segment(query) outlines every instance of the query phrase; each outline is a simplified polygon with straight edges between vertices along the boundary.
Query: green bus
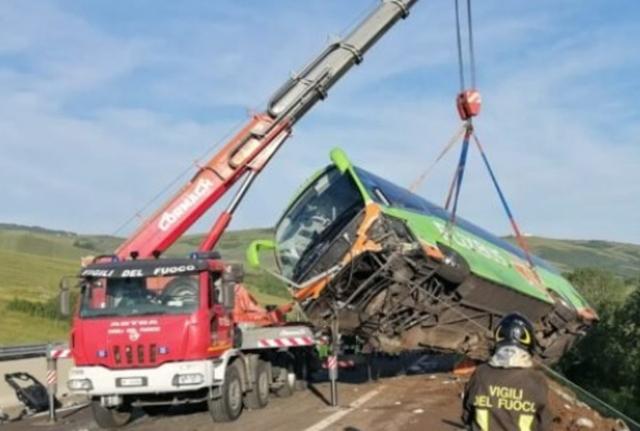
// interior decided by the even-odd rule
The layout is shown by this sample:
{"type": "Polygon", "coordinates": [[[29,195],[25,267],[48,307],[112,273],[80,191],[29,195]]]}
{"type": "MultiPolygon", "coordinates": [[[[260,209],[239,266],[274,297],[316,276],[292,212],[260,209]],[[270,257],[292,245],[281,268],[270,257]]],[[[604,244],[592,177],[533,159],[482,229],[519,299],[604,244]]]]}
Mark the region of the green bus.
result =
{"type": "Polygon", "coordinates": [[[597,319],[596,313],[574,287],[547,262],[534,256],[532,268],[521,249],[461,218],[451,224],[450,213],[409,191],[352,164],[341,149],[331,151],[331,164],[317,173],[303,185],[277,223],[274,241],[258,241],[251,245],[248,255],[250,263],[259,265],[257,253],[260,248],[273,248],[280,273],[295,289],[295,298],[308,318],[316,327],[328,329],[337,314],[342,334],[357,336],[365,341],[369,349],[391,353],[415,349],[456,352],[481,360],[488,356],[494,326],[503,315],[516,311],[528,317],[536,326],[537,354],[547,363],[556,362],[597,319]]]}

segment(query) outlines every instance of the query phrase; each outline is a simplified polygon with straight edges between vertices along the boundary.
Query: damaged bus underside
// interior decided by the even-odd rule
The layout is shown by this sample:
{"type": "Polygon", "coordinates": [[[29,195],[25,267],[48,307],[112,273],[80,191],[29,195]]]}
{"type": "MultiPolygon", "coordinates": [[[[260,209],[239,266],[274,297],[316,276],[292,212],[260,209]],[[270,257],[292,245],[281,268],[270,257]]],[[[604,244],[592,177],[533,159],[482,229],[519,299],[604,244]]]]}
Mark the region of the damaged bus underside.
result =
{"type": "MultiPolygon", "coordinates": [[[[456,268],[429,258],[401,221],[381,217],[368,231],[371,240],[381,245],[381,250],[365,252],[353,258],[327,284],[318,298],[303,301],[302,306],[308,318],[318,327],[329,329],[335,310],[337,310],[341,333],[348,335],[356,335],[367,342],[370,349],[390,353],[423,348],[462,353],[474,358],[483,359],[488,356],[494,326],[503,315],[513,310],[520,312],[537,324],[538,353],[545,361],[555,362],[569,349],[576,339],[589,326],[580,321],[576,311],[561,302],[552,305],[531,298],[470,274],[464,266],[456,268]]],[[[319,261],[315,272],[320,272],[331,264],[332,257],[344,253],[347,247],[338,240],[325,254],[326,262],[319,261]]],[[[357,225],[357,217],[338,237],[342,237],[357,225]]]]}

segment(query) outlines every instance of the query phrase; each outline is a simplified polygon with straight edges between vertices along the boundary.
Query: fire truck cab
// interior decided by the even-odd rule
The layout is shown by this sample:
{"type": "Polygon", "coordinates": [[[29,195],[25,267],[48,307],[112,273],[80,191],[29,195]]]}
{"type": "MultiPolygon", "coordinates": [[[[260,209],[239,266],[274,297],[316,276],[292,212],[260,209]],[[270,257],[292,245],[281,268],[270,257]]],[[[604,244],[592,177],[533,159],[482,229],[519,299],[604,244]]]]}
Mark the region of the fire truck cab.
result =
{"type": "Polygon", "coordinates": [[[102,259],[82,269],[80,273],[80,296],[75,314],[71,338],[75,367],[70,371],[68,385],[73,393],[86,394],[91,400],[95,418],[99,425],[108,428],[121,426],[129,422],[133,407],[140,407],[148,413],[165,410],[171,405],[206,402],[215,421],[228,421],[237,418],[244,407],[254,409],[266,406],[271,391],[283,397],[292,394],[298,380],[306,380],[306,363],[312,353],[313,334],[309,327],[299,324],[287,324],[282,315],[275,310],[261,312],[256,304],[247,310],[237,309],[235,298],[242,286],[242,266],[223,263],[215,253],[195,253],[188,259],[156,259],[120,261],[116,258],[102,259]]]}

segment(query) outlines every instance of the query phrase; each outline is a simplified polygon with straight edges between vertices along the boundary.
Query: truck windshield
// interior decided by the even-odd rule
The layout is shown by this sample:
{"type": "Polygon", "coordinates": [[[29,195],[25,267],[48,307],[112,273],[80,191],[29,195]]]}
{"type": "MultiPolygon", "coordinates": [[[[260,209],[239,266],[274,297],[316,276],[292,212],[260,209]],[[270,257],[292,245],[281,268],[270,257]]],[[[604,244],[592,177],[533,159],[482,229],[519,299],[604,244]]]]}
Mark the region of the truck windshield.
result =
{"type": "Polygon", "coordinates": [[[349,174],[341,174],[336,168],[329,168],[307,187],[287,210],[277,225],[275,237],[277,246],[277,259],[283,275],[289,278],[294,278],[301,268],[306,266],[306,262],[311,262],[310,256],[320,254],[316,251],[324,249],[334,237],[364,206],[364,200],[349,174]]]}
{"type": "Polygon", "coordinates": [[[80,311],[80,317],[132,316],[172,314],[185,314],[196,310],[198,306],[198,275],[185,275],[173,277],[119,278],[107,278],[87,279],[82,291],[82,297],[80,311]]]}

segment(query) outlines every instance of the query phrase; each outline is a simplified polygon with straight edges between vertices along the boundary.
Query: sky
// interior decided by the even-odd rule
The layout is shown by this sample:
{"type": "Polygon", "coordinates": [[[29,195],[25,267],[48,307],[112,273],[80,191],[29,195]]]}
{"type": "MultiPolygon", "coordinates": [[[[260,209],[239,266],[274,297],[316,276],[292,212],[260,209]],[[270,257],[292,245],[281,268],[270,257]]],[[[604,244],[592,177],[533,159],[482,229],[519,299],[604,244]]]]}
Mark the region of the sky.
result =
{"type": "MultiPolygon", "coordinates": [[[[342,34],[378,2],[359,0],[129,1],[38,1],[4,0],[0,2],[0,221],[87,233],[128,234],[147,215],[171,195],[166,193],[150,203],[162,190],[174,190],[195,172],[193,165],[264,106],[272,92],[323,49],[330,39],[342,34]]],[[[535,2],[473,1],[478,86],[483,96],[483,110],[474,125],[523,231],[534,235],[579,239],[600,239],[640,243],[640,72],[640,4],[635,1],[540,0],[535,2]]],[[[453,102],[459,89],[452,0],[420,0],[407,20],[398,23],[330,93],[328,97],[296,125],[292,138],[260,176],[237,213],[231,228],[272,227],[301,182],[328,163],[328,151],[339,145],[355,163],[401,185],[408,185],[433,161],[460,123],[453,102]]],[[[509,234],[509,225],[477,152],[471,151],[461,197],[459,214],[498,234],[509,234]]],[[[443,202],[458,154],[446,156],[418,192],[438,204],[443,202]]],[[[215,209],[193,229],[204,231],[215,215],[215,209]]]]}

